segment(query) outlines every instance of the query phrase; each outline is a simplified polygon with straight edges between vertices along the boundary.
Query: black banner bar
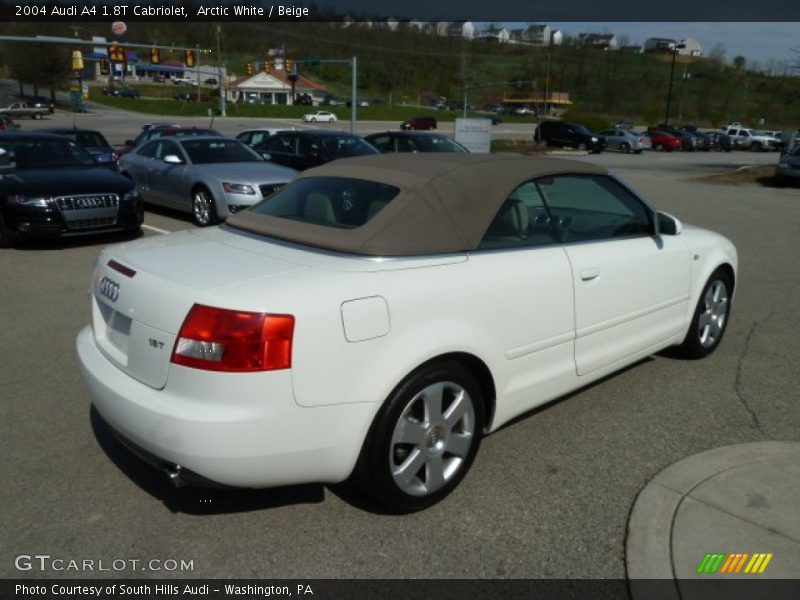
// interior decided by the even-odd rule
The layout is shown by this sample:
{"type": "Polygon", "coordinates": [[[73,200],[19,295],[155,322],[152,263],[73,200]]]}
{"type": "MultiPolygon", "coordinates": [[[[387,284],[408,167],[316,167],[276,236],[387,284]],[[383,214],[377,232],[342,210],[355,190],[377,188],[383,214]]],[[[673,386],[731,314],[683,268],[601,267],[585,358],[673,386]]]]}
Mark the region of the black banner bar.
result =
{"type": "Polygon", "coordinates": [[[126,599],[141,600],[145,599],[168,600],[203,598],[211,600],[236,599],[247,600],[287,598],[313,600],[614,600],[630,598],[634,600],[686,599],[695,600],[796,600],[800,595],[800,580],[769,580],[751,576],[731,577],[709,576],[703,579],[681,580],[572,580],[556,579],[534,580],[310,580],[297,579],[251,580],[196,579],[192,580],[130,580],[98,579],[56,580],[52,579],[4,580],[0,583],[0,597],[5,599],[43,598],[53,600],[126,599]]]}
{"type": "Polygon", "coordinates": [[[562,21],[631,22],[775,22],[800,21],[800,2],[783,0],[671,0],[667,2],[650,2],[638,0],[506,0],[500,3],[481,0],[327,0],[314,1],[267,0],[0,0],[0,18],[4,21],[80,21],[261,21],[342,21],[347,15],[360,21],[378,21],[393,18],[399,21],[415,19],[428,22],[451,21],[496,22],[562,21]]]}

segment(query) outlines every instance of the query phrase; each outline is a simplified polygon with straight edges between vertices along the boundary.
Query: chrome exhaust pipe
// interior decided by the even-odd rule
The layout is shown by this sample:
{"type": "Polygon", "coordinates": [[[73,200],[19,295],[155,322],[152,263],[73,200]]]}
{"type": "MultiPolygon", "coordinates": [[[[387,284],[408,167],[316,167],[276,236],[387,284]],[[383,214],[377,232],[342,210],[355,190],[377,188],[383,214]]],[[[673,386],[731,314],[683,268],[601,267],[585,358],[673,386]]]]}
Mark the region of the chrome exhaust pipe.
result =
{"type": "Polygon", "coordinates": [[[176,489],[184,487],[187,485],[186,481],[182,478],[181,473],[181,465],[172,465],[164,468],[164,470],[168,477],[170,481],[176,489]]]}

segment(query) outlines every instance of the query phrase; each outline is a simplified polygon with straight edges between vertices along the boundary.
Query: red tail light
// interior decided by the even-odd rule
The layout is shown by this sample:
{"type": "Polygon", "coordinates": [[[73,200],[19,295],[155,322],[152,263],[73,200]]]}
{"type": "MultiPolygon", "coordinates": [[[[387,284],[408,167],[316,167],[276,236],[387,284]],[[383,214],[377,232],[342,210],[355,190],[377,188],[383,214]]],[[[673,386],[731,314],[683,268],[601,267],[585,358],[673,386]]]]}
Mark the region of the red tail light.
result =
{"type": "Polygon", "coordinates": [[[291,315],[280,315],[229,310],[195,304],[189,312],[180,330],[171,358],[172,363],[204,370],[242,372],[277,370],[291,368],[292,344],[295,318],[291,315]]]}

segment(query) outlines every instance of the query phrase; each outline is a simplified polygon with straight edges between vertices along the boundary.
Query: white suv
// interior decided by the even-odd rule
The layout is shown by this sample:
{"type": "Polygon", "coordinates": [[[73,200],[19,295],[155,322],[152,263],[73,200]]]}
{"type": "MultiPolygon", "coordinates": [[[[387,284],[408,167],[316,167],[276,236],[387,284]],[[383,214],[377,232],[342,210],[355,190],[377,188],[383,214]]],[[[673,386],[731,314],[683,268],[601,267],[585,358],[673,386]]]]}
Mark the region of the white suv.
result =
{"type": "Polygon", "coordinates": [[[740,147],[744,149],[750,149],[754,151],[771,150],[775,149],[779,140],[773,136],[754,130],[736,127],[731,127],[726,132],[734,141],[740,147]]]}

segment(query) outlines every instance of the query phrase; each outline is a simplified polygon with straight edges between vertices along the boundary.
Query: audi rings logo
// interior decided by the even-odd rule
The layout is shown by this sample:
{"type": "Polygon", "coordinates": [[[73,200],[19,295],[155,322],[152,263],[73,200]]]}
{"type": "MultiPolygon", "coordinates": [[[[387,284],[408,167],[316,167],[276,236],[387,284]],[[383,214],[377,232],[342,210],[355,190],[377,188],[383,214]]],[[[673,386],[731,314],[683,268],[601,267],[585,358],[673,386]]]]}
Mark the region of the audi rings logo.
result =
{"type": "Polygon", "coordinates": [[[119,284],[107,277],[103,277],[100,282],[99,289],[100,294],[105,297],[114,302],[118,299],[120,292],[119,284]]]}

